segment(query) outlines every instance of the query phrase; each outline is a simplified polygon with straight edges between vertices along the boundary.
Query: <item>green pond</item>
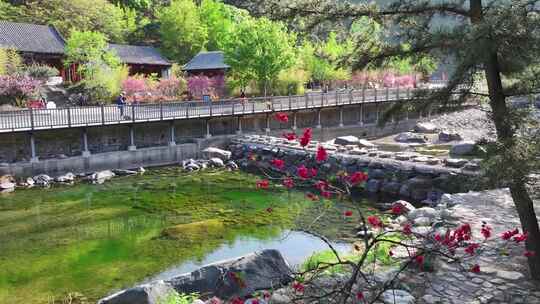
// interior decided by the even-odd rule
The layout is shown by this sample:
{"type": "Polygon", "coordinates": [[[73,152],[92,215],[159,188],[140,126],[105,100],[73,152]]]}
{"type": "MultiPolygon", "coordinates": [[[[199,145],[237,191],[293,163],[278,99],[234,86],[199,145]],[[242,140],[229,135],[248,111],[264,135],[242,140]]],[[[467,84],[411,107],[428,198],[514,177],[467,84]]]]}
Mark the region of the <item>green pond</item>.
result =
{"type": "MultiPolygon", "coordinates": [[[[343,211],[352,206],[340,201],[329,207],[322,203],[309,201],[299,192],[289,192],[279,187],[259,191],[255,186],[256,176],[239,172],[210,171],[196,174],[186,174],[173,167],[151,170],[143,176],[120,177],[100,185],[81,184],[41,189],[22,190],[0,196],[0,303],[60,303],[69,295],[74,295],[90,303],[114,291],[153,279],[163,279],[193,270],[205,264],[241,255],[265,248],[278,248],[293,264],[298,263],[316,251],[325,249],[324,244],[311,236],[293,231],[297,227],[311,226],[312,219],[323,213],[328,214],[310,228],[335,240],[341,239],[355,227],[355,219],[342,217],[343,211]]],[[[363,201],[369,212],[376,212],[367,201],[363,201]]],[[[344,251],[349,246],[336,242],[344,251]]]]}

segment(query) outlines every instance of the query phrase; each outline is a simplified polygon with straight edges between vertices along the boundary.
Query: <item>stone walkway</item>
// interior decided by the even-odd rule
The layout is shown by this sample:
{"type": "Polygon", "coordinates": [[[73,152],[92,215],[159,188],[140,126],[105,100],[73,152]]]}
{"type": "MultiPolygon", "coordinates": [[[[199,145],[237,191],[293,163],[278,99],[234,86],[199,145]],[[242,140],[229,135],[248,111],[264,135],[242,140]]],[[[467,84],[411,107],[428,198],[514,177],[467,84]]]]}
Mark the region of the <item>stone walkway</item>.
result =
{"type": "MultiPolygon", "coordinates": [[[[481,258],[475,261],[480,265],[481,272],[477,274],[464,271],[456,271],[455,267],[444,262],[439,263],[434,273],[426,273],[419,277],[417,283],[421,280],[426,290],[419,303],[445,303],[460,304],[507,303],[511,304],[524,303],[540,303],[540,283],[530,280],[526,259],[523,255],[524,245],[517,246],[512,243],[507,252],[507,256],[496,252],[480,254],[481,258]]],[[[453,223],[463,223],[467,222],[471,225],[476,237],[481,240],[480,230],[483,221],[493,228],[492,236],[486,245],[490,245],[500,248],[502,243],[500,236],[501,232],[516,228],[521,228],[513,202],[507,189],[479,192],[472,192],[463,194],[445,195],[441,203],[458,203],[447,210],[454,218],[453,223]]],[[[538,214],[540,208],[536,208],[538,214]]]]}

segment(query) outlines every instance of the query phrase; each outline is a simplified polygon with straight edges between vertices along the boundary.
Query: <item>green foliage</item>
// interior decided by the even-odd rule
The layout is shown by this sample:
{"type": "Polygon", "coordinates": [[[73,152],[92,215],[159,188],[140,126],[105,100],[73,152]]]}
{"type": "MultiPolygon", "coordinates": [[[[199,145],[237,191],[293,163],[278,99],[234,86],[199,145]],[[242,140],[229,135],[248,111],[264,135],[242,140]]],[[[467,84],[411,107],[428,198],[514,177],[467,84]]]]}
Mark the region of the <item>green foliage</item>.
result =
{"type": "Polygon", "coordinates": [[[0,48],[0,75],[16,75],[20,73],[24,66],[23,61],[21,57],[15,49],[7,48],[0,48]]]}
{"type": "Polygon", "coordinates": [[[160,24],[160,32],[162,43],[162,48],[166,56],[174,60],[179,63],[183,64],[187,62],[205,47],[208,37],[207,29],[201,21],[201,17],[195,3],[191,0],[173,0],[170,6],[162,8],[158,16],[160,24]]]}
{"type": "Polygon", "coordinates": [[[133,25],[134,19],[132,14],[116,6],[105,0],[50,0],[46,1],[30,0],[22,9],[22,18],[17,21],[42,24],[52,24],[65,36],[69,36],[72,31],[94,31],[103,33],[106,37],[116,42],[124,42],[129,33],[134,30],[133,25]]]}
{"type": "MultiPolygon", "coordinates": [[[[334,264],[338,262],[338,261],[334,253],[330,250],[324,250],[313,254],[302,264],[301,269],[303,271],[310,271],[322,268],[329,264],[334,264]]],[[[344,265],[336,265],[326,269],[326,272],[333,274],[343,273],[347,271],[344,265]]],[[[340,254],[340,258],[345,261],[357,262],[361,256],[354,254],[348,254],[350,255],[341,256],[340,254]]]]}
{"type": "Polygon", "coordinates": [[[223,50],[227,40],[231,39],[231,37],[235,24],[235,18],[241,17],[238,10],[231,6],[222,3],[222,2],[214,0],[203,0],[199,8],[201,21],[206,28],[208,34],[206,46],[207,50],[212,51],[223,50]]]}
{"type": "Polygon", "coordinates": [[[288,94],[297,95],[303,95],[305,92],[305,86],[308,81],[310,77],[309,73],[303,69],[297,68],[292,68],[290,69],[281,71],[278,76],[276,83],[275,93],[279,95],[290,95],[288,94]]]}
{"type": "Polygon", "coordinates": [[[187,294],[179,293],[173,291],[165,297],[165,299],[161,301],[159,301],[159,304],[191,304],[196,300],[198,299],[199,295],[196,293],[187,294]]]}
{"type": "Polygon", "coordinates": [[[82,32],[80,31],[74,31],[66,42],[65,50],[66,58],[64,61],[64,65],[79,64],[79,71],[87,78],[91,78],[102,69],[106,66],[110,68],[117,68],[120,64],[120,60],[113,52],[109,51],[105,36],[101,33],[89,31],[82,32]]]}
{"type": "Polygon", "coordinates": [[[309,71],[313,80],[323,83],[327,83],[339,80],[346,80],[350,78],[350,72],[344,68],[342,68],[339,62],[342,58],[348,55],[352,50],[352,46],[350,41],[339,42],[335,33],[330,33],[328,40],[320,42],[315,45],[308,41],[305,41],[300,51],[300,56],[306,70],[309,71]]]}
{"type": "Polygon", "coordinates": [[[58,76],[60,72],[56,68],[49,66],[46,65],[33,63],[34,64],[29,65],[24,68],[24,72],[26,75],[36,79],[41,79],[45,80],[50,77],[58,76]]]}
{"type": "Polygon", "coordinates": [[[255,19],[251,18],[247,18],[239,23],[235,29],[232,40],[227,42],[225,49],[225,60],[231,67],[233,71],[233,76],[237,79],[240,86],[244,88],[248,85],[250,80],[255,79],[263,90],[266,93],[272,81],[276,80],[280,72],[287,69],[293,65],[295,57],[293,46],[295,39],[295,35],[288,32],[282,23],[273,22],[265,18],[255,19]]]}
{"type": "Polygon", "coordinates": [[[0,20],[13,21],[21,20],[20,19],[22,14],[22,10],[20,7],[12,5],[8,1],[0,0],[0,20]]]}

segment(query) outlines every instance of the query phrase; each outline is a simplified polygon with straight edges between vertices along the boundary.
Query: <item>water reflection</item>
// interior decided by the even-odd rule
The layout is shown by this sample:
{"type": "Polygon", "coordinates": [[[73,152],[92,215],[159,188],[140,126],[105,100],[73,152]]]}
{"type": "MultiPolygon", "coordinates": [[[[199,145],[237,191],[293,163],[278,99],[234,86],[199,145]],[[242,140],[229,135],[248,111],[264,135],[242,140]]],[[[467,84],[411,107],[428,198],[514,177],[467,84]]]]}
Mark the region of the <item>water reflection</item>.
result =
{"type": "MultiPolygon", "coordinates": [[[[306,233],[294,231],[283,231],[279,236],[268,240],[263,240],[251,237],[243,237],[235,239],[232,244],[224,244],[200,260],[183,262],[160,273],[145,280],[144,282],[169,279],[175,276],[193,271],[205,265],[221,261],[235,258],[255,251],[259,251],[265,249],[276,249],[281,252],[291,266],[297,266],[314,253],[318,251],[329,249],[327,245],[319,239],[306,233]]],[[[338,252],[344,253],[350,250],[350,244],[342,243],[332,243],[338,252]]]]}

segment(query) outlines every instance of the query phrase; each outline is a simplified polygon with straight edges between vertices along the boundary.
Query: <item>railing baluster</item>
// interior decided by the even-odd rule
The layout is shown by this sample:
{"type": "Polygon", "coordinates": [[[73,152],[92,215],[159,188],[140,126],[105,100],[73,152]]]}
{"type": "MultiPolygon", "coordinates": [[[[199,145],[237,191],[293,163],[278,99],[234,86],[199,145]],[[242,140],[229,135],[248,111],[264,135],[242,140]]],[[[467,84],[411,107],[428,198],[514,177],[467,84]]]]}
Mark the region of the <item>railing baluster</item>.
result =
{"type": "Polygon", "coordinates": [[[104,105],[102,103],[100,106],[101,116],[101,120],[103,126],[105,123],[104,105]]]}

